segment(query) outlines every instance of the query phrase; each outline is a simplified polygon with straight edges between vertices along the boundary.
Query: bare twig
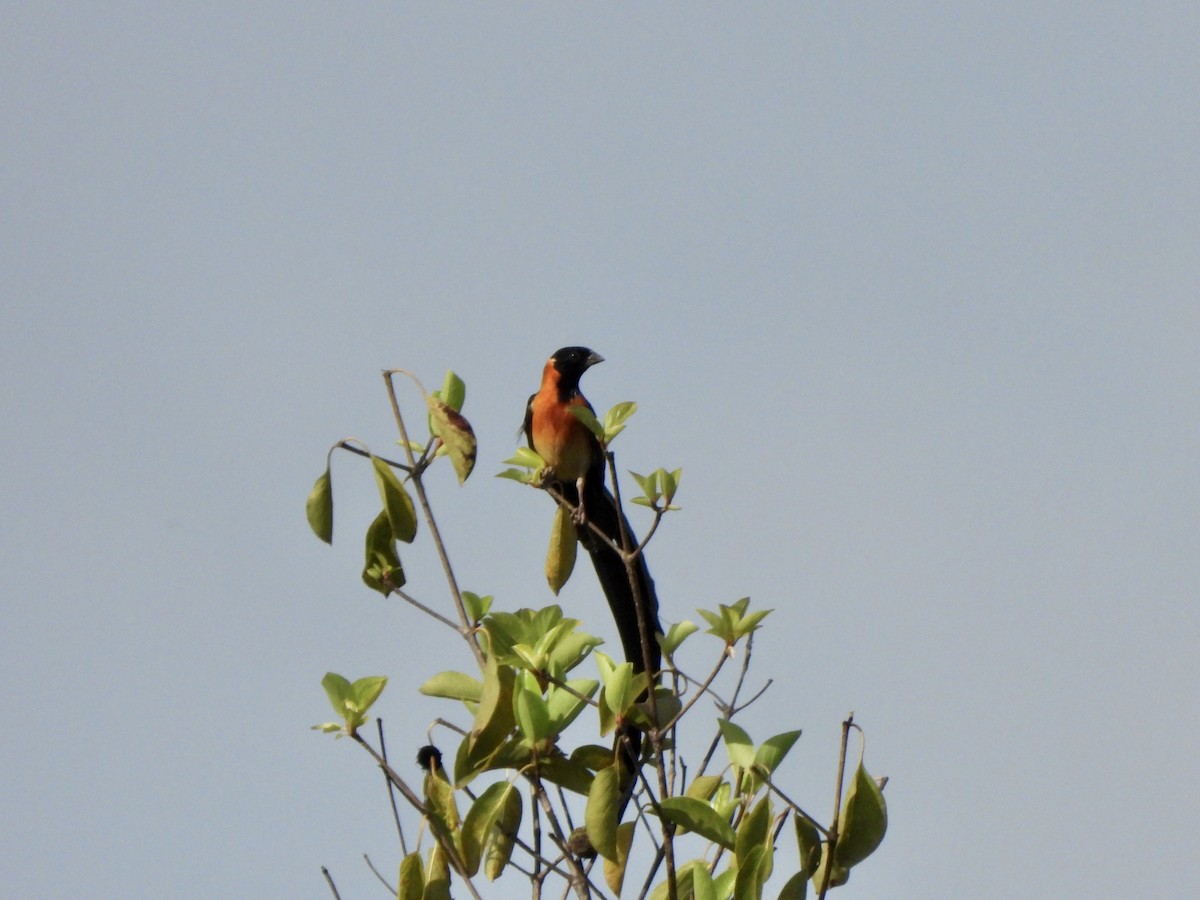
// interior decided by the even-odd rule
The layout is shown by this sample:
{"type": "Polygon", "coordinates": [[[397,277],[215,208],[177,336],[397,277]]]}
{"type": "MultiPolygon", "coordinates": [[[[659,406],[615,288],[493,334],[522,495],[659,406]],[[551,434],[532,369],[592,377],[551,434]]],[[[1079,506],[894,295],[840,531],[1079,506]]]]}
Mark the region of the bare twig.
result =
{"type": "Polygon", "coordinates": [[[812,816],[800,807],[793,801],[769,779],[764,779],[767,786],[770,790],[783,800],[786,805],[797,815],[802,817],[815,827],[819,831],[828,837],[830,831],[823,826],[812,816]]]}
{"type": "MultiPolygon", "coordinates": [[[[747,644],[733,693],[728,703],[720,708],[725,718],[730,718],[736,711],[737,697],[741,690],[747,673],[751,657],[754,633],[752,631],[747,640],[747,644]]],[[[703,776],[721,740],[721,734],[719,730],[714,736],[702,761],[696,777],[703,776]]]]}
{"type": "MultiPolygon", "coordinates": [[[[389,797],[403,855],[408,856],[408,851],[396,801],[394,787],[391,779],[384,771],[385,781],[387,785],[389,797]]],[[[387,754],[383,728],[383,719],[376,717],[377,728],[380,744],[380,754],[385,764],[388,764],[387,754]]]]}
{"type": "Polygon", "coordinates": [[[429,812],[421,799],[404,780],[377,751],[357,733],[351,737],[371,755],[390,781],[410,805],[423,816],[427,816],[429,812]]]}
{"type": "Polygon", "coordinates": [[[768,679],[766,683],[746,702],[731,709],[730,713],[730,717],[746,709],[763,696],[767,690],[773,685],[773,679],[768,679]]]}
{"type": "Polygon", "coordinates": [[[373,864],[368,855],[364,852],[363,858],[370,869],[376,877],[388,890],[393,895],[397,894],[397,890],[390,885],[373,864]]]}
{"type": "Polygon", "coordinates": [[[321,871],[331,890],[335,899],[336,900],[340,900],[340,895],[338,892],[331,875],[326,867],[322,865],[321,871]]]}
{"type": "Polygon", "coordinates": [[[831,823],[827,832],[828,844],[828,850],[822,883],[817,900],[824,900],[832,879],[834,862],[834,855],[839,837],[840,822],[839,818],[844,779],[846,756],[850,729],[854,725],[852,711],[842,725],[842,735],[837,777],[834,807],[831,823]]]}
{"type": "Polygon", "coordinates": [[[366,458],[373,458],[378,459],[391,467],[402,471],[406,473],[411,473],[413,468],[402,463],[372,453],[365,449],[357,447],[350,443],[351,440],[358,440],[355,438],[346,438],[336,444],[335,447],[343,449],[366,458]]]}
{"type": "Polygon", "coordinates": [[[728,654],[722,653],[719,658],[717,663],[706,679],[693,696],[669,722],[664,726],[664,730],[672,729],[708,690],[728,659],[728,654]]]}
{"type": "Polygon", "coordinates": [[[417,600],[399,588],[393,588],[392,592],[401,599],[457,632],[462,634],[462,628],[456,623],[417,600]]]}

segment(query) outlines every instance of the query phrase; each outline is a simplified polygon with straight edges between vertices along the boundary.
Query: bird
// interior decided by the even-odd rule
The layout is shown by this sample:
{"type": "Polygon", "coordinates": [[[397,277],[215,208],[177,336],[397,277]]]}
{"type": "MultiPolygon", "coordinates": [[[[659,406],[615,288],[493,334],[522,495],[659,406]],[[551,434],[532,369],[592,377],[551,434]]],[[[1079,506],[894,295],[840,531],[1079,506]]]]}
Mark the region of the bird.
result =
{"type": "Polygon", "coordinates": [[[656,634],[661,632],[656,591],[643,554],[636,556],[630,572],[614,546],[628,549],[638,546],[638,540],[605,483],[605,454],[596,436],[569,410],[573,406],[583,406],[595,412],[580,390],[580,379],[588,369],[604,360],[599,354],[584,346],[567,346],[556,351],[544,364],[540,389],[528,399],[523,429],[529,446],[545,460],[544,476],[574,508],[580,542],[589,554],[614,619],[626,659],[637,673],[648,670],[656,677],[661,664],[661,653],[656,634]],[[638,607],[642,610],[649,646],[643,650],[638,607]]]}
{"type": "MultiPolygon", "coordinates": [[[[594,433],[570,411],[572,406],[592,407],[580,390],[580,379],[588,369],[604,360],[598,353],[579,345],[559,348],[544,364],[540,388],[527,401],[523,430],[529,446],[545,461],[543,487],[554,486],[574,510],[578,539],[589,554],[615,623],[625,657],[636,673],[649,671],[649,684],[657,684],[661,665],[661,649],[656,635],[662,633],[655,587],[642,552],[627,567],[618,547],[627,551],[638,545],[638,539],[605,484],[606,453],[594,433]],[[645,647],[642,641],[643,629],[647,638],[645,647]]],[[[642,754],[642,731],[628,721],[619,727],[615,747],[622,770],[622,784],[615,819],[620,822],[636,788],[635,772],[642,754]]]]}

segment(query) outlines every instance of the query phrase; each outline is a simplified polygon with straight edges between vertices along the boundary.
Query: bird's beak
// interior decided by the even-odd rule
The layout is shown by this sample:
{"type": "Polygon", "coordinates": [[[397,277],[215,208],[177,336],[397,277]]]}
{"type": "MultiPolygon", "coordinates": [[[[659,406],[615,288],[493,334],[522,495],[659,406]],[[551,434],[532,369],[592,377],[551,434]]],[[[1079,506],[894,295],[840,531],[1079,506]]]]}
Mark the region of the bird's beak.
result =
{"type": "Polygon", "coordinates": [[[592,350],[586,360],[586,368],[589,368],[594,365],[603,362],[604,358],[592,350]]]}

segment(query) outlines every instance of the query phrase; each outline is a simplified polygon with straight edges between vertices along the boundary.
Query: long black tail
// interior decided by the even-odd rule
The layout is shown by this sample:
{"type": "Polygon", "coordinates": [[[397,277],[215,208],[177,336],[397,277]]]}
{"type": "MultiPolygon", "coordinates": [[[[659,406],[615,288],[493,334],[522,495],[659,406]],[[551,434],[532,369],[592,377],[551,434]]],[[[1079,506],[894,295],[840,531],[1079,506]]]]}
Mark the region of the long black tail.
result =
{"type": "MultiPolygon", "coordinates": [[[[654,584],[643,555],[639,555],[632,565],[632,579],[620,555],[592,531],[593,524],[616,546],[634,548],[639,542],[627,519],[620,513],[615,499],[598,476],[585,481],[584,510],[587,522],[578,529],[580,542],[588,552],[617,627],[626,660],[631,663],[635,672],[646,672],[648,659],[653,684],[657,683],[661,664],[661,650],[656,634],[662,631],[658,616],[658,602],[654,584]],[[644,650],[641,638],[644,625],[648,645],[644,650]],[[639,608],[642,621],[639,625],[639,608]]],[[[636,787],[636,776],[642,749],[642,731],[627,722],[618,733],[617,744],[623,771],[622,795],[617,812],[617,821],[621,819],[636,787]]],[[[577,499],[576,486],[563,484],[564,497],[574,503],[577,499]]]]}
{"type": "MultiPolygon", "coordinates": [[[[588,552],[617,627],[626,660],[632,663],[635,672],[646,671],[647,655],[643,650],[639,620],[639,605],[643,612],[648,644],[650,670],[656,677],[661,663],[661,651],[655,634],[662,630],[658,617],[658,602],[653,581],[643,556],[639,555],[634,563],[632,580],[620,555],[608,544],[598,538],[585,523],[579,530],[580,542],[588,552]]],[[[585,484],[584,509],[587,521],[593,524],[611,541],[618,546],[623,546],[622,531],[628,547],[637,547],[638,540],[625,517],[619,511],[614,497],[598,479],[589,479],[585,484]]]]}

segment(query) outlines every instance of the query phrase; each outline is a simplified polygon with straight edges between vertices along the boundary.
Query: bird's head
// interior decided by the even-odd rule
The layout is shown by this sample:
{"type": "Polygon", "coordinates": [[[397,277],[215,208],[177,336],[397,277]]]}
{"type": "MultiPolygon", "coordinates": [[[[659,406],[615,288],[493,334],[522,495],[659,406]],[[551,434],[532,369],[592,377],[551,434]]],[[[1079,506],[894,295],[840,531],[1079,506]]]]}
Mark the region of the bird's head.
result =
{"type": "Polygon", "coordinates": [[[573,387],[577,386],[580,378],[587,369],[594,365],[603,361],[603,357],[588,348],[579,346],[572,346],[562,348],[555,352],[549,361],[559,373],[560,381],[573,387]]]}

